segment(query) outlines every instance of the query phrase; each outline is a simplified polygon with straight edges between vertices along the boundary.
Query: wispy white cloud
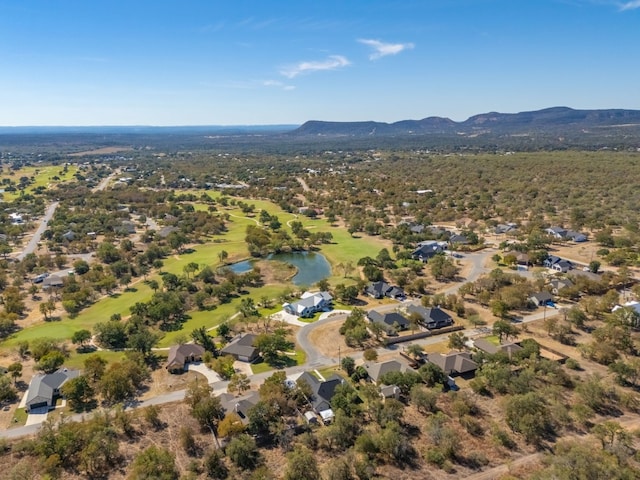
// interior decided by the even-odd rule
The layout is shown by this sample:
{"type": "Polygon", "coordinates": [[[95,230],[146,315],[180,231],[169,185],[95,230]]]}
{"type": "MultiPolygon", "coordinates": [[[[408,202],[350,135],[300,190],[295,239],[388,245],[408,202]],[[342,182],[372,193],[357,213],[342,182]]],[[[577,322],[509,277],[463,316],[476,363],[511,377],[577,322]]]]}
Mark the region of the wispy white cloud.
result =
{"type": "Polygon", "coordinates": [[[319,71],[334,70],[350,65],[351,62],[345,57],[340,55],[331,55],[324,60],[318,61],[309,61],[299,62],[298,64],[281,69],[280,73],[287,78],[294,78],[300,75],[319,71]]]}
{"type": "Polygon", "coordinates": [[[282,82],[274,80],[267,80],[262,82],[263,86],[270,87],[280,88],[283,90],[287,91],[294,90],[296,87],[292,85],[287,85],[282,82]]]}
{"type": "Polygon", "coordinates": [[[640,7],[640,0],[632,0],[625,2],[621,3],[619,7],[621,11],[632,10],[639,9],[640,7]]]}
{"type": "Polygon", "coordinates": [[[395,55],[405,50],[411,49],[415,48],[413,43],[385,43],[381,41],[373,39],[358,39],[358,42],[373,48],[375,50],[369,56],[369,60],[375,60],[388,55],[395,55]]]}

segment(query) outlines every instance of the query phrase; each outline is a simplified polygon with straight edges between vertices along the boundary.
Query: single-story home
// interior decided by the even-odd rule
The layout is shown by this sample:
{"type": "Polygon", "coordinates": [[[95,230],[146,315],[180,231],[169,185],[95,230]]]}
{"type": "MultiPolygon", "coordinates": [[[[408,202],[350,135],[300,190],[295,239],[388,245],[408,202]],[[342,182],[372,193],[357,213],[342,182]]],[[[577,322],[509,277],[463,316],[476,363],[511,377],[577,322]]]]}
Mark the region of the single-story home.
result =
{"type": "Polygon", "coordinates": [[[376,281],[378,282],[373,282],[368,285],[365,290],[365,294],[373,298],[377,299],[381,299],[385,297],[396,299],[404,299],[405,297],[404,291],[400,288],[389,284],[383,281],[376,281]]]}
{"type": "Polygon", "coordinates": [[[256,391],[251,391],[242,396],[237,397],[229,393],[223,393],[219,395],[220,402],[222,407],[227,414],[234,412],[239,416],[243,424],[246,425],[249,423],[249,410],[255,406],[260,401],[259,393],[256,391]]]}
{"type": "Polygon", "coordinates": [[[529,301],[533,303],[536,307],[548,305],[553,301],[553,297],[550,292],[546,291],[543,291],[532,294],[529,298],[529,301]]]}
{"type": "Polygon", "coordinates": [[[449,239],[449,243],[453,245],[453,244],[464,245],[471,243],[465,235],[456,234],[452,234],[449,239]]]}
{"type": "Polygon", "coordinates": [[[315,313],[330,310],[332,306],[333,297],[327,292],[321,292],[315,293],[305,292],[299,301],[292,303],[285,303],[283,306],[284,310],[289,313],[304,318],[313,316],[315,313]]]}
{"type": "Polygon", "coordinates": [[[370,310],[367,314],[367,318],[372,322],[382,326],[387,334],[394,333],[398,331],[406,330],[410,324],[409,320],[399,313],[395,312],[382,313],[375,310],[370,310]]]}
{"type": "Polygon", "coordinates": [[[475,371],[479,366],[472,360],[470,352],[451,352],[447,354],[433,353],[427,354],[427,360],[441,368],[447,376],[456,375],[464,375],[475,371]]]}
{"type": "Polygon", "coordinates": [[[556,295],[564,288],[568,288],[574,286],[574,283],[569,279],[565,279],[561,278],[563,279],[554,279],[549,282],[550,287],[553,294],[556,295]]]}
{"type": "Polygon", "coordinates": [[[368,374],[368,376],[372,383],[377,384],[379,383],[381,377],[385,374],[391,372],[405,372],[408,368],[406,364],[397,360],[390,360],[383,362],[368,362],[363,365],[368,374]]]}
{"type": "Polygon", "coordinates": [[[544,260],[543,265],[546,267],[559,272],[565,273],[574,268],[574,266],[572,262],[568,260],[563,259],[559,257],[551,255],[544,260]]]}
{"type": "Polygon", "coordinates": [[[567,231],[566,236],[565,234],[565,239],[571,240],[577,243],[585,242],[588,239],[586,235],[582,233],[573,231],[567,231]]]}
{"type": "Polygon", "coordinates": [[[438,307],[428,308],[418,305],[410,305],[407,309],[407,313],[417,313],[422,318],[422,322],[427,329],[437,329],[453,325],[453,318],[447,313],[438,307]]]}
{"type": "Polygon", "coordinates": [[[79,370],[71,370],[64,368],[50,374],[39,374],[34,376],[31,381],[29,387],[25,406],[26,412],[31,412],[37,409],[50,409],[54,407],[57,399],[61,396],[60,388],[69,380],[78,377],[80,373],[79,370]]]}
{"type": "Polygon", "coordinates": [[[315,412],[322,418],[323,422],[328,423],[333,419],[334,413],[331,408],[331,400],[335,394],[336,387],[344,382],[343,378],[336,374],[334,374],[326,380],[321,380],[309,372],[304,372],[297,380],[298,385],[303,382],[308,384],[311,390],[311,397],[308,399],[315,412]]]}
{"type": "Polygon", "coordinates": [[[483,338],[474,339],[473,343],[475,347],[484,352],[492,355],[501,352],[506,353],[510,359],[512,355],[517,352],[524,349],[518,344],[514,342],[502,344],[497,345],[483,338]]]}
{"type": "Polygon", "coordinates": [[[557,226],[553,226],[546,229],[545,228],[545,233],[557,239],[564,239],[567,233],[567,229],[557,226]]]}
{"type": "Polygon", "coordinates": [[[51,275],[47,277],[42,281],[42,286],[43,290],[46,290],[50,288],[61,288],[64,284],[63,280],[60,276],[56,275],[51,275]]]}
{"type": "Polygon", "coordinates": [[[414,260],[419,260],[425,263],[436,255],[444,252],[444,248],[437,242],[433,241],[425,244],[420,245],[413,251],[411,255],[414,260]]]}
{"type": "Polygon", "coordinates": [[[175,345],[170,347],[166,368],[170,372],[179,372],[183,371],[188,363],[201,361],[205,351],[204,347],[194,343],[189,344],[175,345]]]}
{"type": "Polygon", "coordinates": [[[248,333],[244,333],[237,336],[221,350],[221,355],[229,355],[240,361],[249,362],[255,361],[259,355],[258,349],[253,345],[258,335],[248,333]]]}
{"type": "Polygon", "coordinates": [[[497,224],[494,230],[494,234],[498,234],[515,233],[517,230],[517,224],[513,223],[508,223],[504,224],[497,224]]]}

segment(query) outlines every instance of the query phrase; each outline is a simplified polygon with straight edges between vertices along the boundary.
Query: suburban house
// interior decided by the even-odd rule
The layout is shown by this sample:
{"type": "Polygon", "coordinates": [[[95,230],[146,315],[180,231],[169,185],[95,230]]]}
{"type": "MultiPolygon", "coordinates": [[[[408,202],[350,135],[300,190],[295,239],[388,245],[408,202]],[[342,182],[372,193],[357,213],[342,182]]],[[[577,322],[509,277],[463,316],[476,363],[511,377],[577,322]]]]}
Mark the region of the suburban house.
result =
{"type": "Polygon", "coordinates": [[[25,404],[25,408],[27,412],[32,412],[37,409],[50,409],[54,407],[57,399],[61,396],[60,388],[69,380],[78,377],[80,373],[79,370],[69,370],[64,368],[50,374],[39,374],[33,377],[30,383],[25,404]]]}
{"type": "Polygon", "coordinates": [[[417,305],[410,305],[407,309],[407,313],[417,313],[422,318],[422,322],[427,329],[437,329],[453,325],[453,318],[447,313],[438,307],[432,308],[427,308],[417,305]]]}
{"type": "Polygon", "coordinates": [[[447,354],[433,353],[427,354],[427,360],[441,368],[447,376],[456,375],[464,375],[472,373],[479,367],[472,359],[470,353],[466,352],[451,352],[447,354]]]}
{"type": "Polygon", "coordinates": [[[429,241],[419,245],[411,254],[414,260],[419,260],[425,263],[436,255],[444,252],[444,249],[440,243],[435,241],[429,241]]]}
{"type": "Polygon", "coordinates": [[[574,282],[573,282],[569,279],[554,279],[549,282],[550,288],[551,286],[551,291],[554,295],[558,295],[559,292],[564,288],[568,288],[574,286],[574,282]]]}
{"type": "Polygon", "coordinates": [[[530,295],[529,300],[532,303],[537,307],[542,306],[546,306],[551,304],[553,300],[553,296],[549,292],[545,291],[541,291],[530,295]]]}
{"type": "Polygon", "coordinates": [[[473,341],[475,347],[480,350],[484,352],[492,355],[500,352],[503,352],[507,354],[510,359],[514,354],[524,349],[518,344],[513,342],[509,343],[501,344],[497,345],[483,338],[480,338],[473,341]]]}
{"type": "Polygon", "coordinates": [[[365,293],[369,296],[376,299],[381,299],[385,297],[395,299],[399,299],[401,300],[405,298],[404,292],[401,288],[389,285],[389,284],[383,281],[376,281],[378,282],[373,282],[368,285],[365,290],[365,293]]]}
{"type": "Polygon", "coordinates": [[[42,281],[42,290],[46,290],[50,288],[60,288],[64,285],[63,279],[59,276],[55,275],[51,275],[47,277],[42,281]]]}
{"type": "Polygon", "coordinates": [[[585,234],[565,229],[561,227],[554,226],[546,229],[545,232],[554,238],[559,239],[567,240],[571,240],[578,243],[587,241],[587,237],[585,234]]]}
{"type": "Polygon", "coordinates": [[[382,313],[371,309],[367,314],[367,318],[373,323],[380,324],[388,335],[397,334],[397,331],[406,330],[410,324],[409,320],[397,312],[382,313]]]}
{"type": "Polygon", "coordinates": [[[315,293],[305,292],[299,301],[292,303],[285,303],[283,306],[284,310],[289,313],[304,318],[313,316],[315,313],[330,310],[332,306],[333,297],[327,292],[321,292],[315,293]]]}
{"type": "Polygon", "coordinates": [[[500,234],[515,233],[517,230],[517,225],[514,223],[509,223],[505,224],[499,224],[495,227],[494,232],[496,234],[500,234]]]}
{"type": "Polygon", "coordinates": [[[203,346],[193,343],[190,344],[174,345],[170,347],[166,368],[171,373],[184,371],[185,368],[188,363],[201,361],[205,350],[203,346]]]}
{"type": "Polygon", "coordinates": [[[543,265],[546,267],[559,272],[565,273],[574,268],[573,263],[569,261],[553,255],[551,255],[544,260],[543,265]]]}
{"type": "Polygon", "coordinates": [[[249,423],[249,410],[255,406],[260,401],[259,393],[256,391],[251,391],[242,396],[237,397],[229,393],[223,393],[219,395],[220,403],[226,414],[232,413],[236,413],[240,418],[243,424],[246,425],[249,423]]]}
{"type": "Polygon", "coordinates": [[[449,239],[449,243],[453,245],[455,244],[460,245],[466,245],[470,243],[469,239],[464,235],[456,234],[452,234],[449,239]]]}
{"type": "Polygon", "coordinates": [[[397,360],[391,360],[383,362],[368,362],[363,365],[368,374],[368,376],[372,383],[379,384],[381,377],[385,374],[391,372],[400,372],[404,373],[407,369],[407,365],[404,363],[397,360]]]}
{"type": "Polygon", "coordinates": [[[326,380],[320,380],[312,374],[308,372],[304,372],[296,381],[299,385],[302,381],[308,384],[311,390],[311,398],[308,399],[313,409],[322,419],[326,423],[331,422],[334,416],[334,413],[331,408],[331,400],[335,393],[336,388],[344,382],[343,378],[336,374],[334,374],[326,380]]]}
{"type": "Polygon", "coordinates": [[[244,333],[237,336],[221,350],[221,355],[229,355],[240,361],[249,362],[255,361],[259,356],[259,352],[257,348],[252,345],[257,337],[257,335],[248,333],[244,333]]]}
{"type": "Polygon", "coordinates": [[[553,226],[546,229],[545,228],[545,233],[546,233],[554,238],[559,239],[564,239],[567,233],[567,230],[561,227],[557,226],[553,226]]]}
{"type": "Polygon", "coordinates": [[[567,231],[566,236],[565,234],[565,239],[571,240],[574,242],[579,243],[587,241],[587,236],[584,234],[579,232],[571,231],[567,231]]]}

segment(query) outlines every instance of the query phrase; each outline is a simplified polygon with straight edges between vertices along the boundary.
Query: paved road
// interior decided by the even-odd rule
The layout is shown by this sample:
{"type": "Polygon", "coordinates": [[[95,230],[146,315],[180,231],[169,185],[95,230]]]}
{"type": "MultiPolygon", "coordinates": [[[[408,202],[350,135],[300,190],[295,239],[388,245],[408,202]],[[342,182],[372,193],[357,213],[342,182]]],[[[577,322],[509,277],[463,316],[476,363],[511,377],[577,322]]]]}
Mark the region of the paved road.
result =
{"type": "Polygon", "coordinates": [[[46,229],[48,223],[51,219],[55,211],[59,204],[60,203],[56,201],[51,204],[46,210],[42,220],[40,224],[24,249],[16,257],[17,260],[20,261],[27,255],[36,251],[37,247],[42,235],[46,229]]]}

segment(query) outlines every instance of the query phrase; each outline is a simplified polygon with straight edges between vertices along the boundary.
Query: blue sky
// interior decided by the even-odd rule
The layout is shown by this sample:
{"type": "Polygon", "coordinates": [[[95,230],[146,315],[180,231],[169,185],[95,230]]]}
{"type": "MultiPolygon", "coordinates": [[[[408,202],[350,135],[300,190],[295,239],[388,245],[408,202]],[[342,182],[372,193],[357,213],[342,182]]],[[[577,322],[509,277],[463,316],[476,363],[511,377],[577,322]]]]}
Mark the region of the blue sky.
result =
{"type": "Polygon", "coordinates": [[[297,124],[310,119],[344,121],[366,120],[389,121],[439,116],[459,121],[487,111],[516,112],[562,105],[577,108],[640,108],[640,0],[224,0],[0,0],[0,125],[200,125],[297,124]]]}

